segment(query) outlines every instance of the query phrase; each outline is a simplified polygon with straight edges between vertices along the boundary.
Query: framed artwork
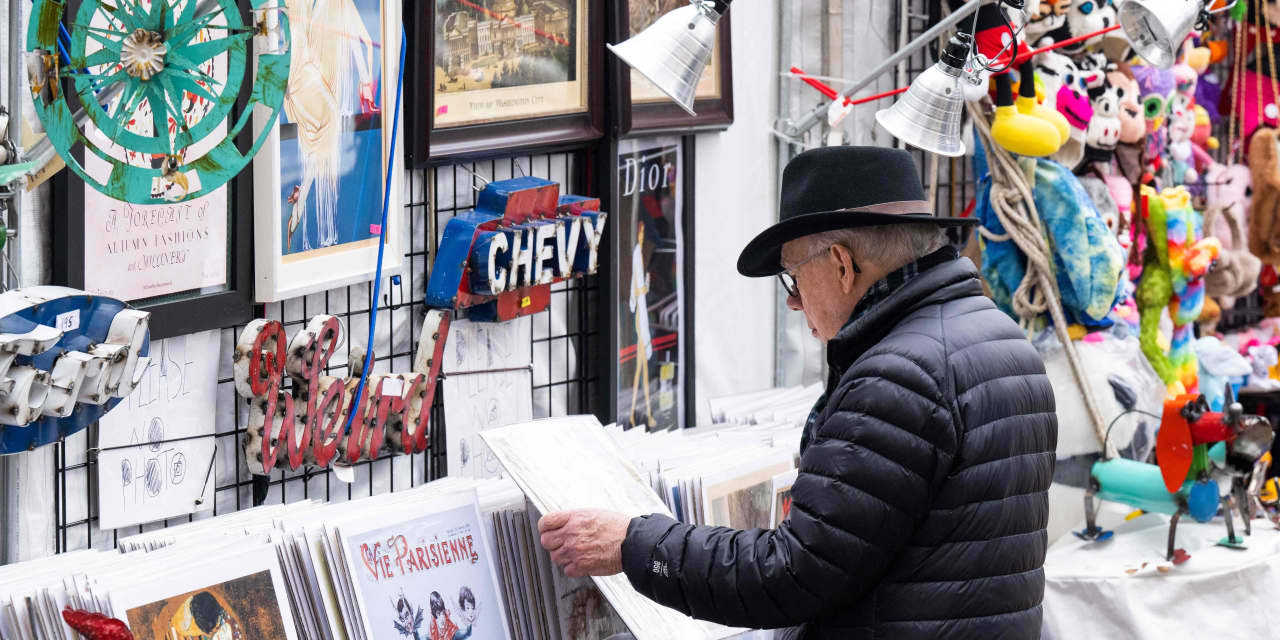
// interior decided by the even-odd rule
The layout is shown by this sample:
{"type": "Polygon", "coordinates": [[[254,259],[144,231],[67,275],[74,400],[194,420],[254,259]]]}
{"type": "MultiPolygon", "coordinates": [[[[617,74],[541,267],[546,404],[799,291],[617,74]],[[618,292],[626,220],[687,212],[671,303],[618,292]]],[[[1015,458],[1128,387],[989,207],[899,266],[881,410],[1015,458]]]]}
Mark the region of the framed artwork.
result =
{"type": "MultiPolygon", "coordinates": [[[[613,103],[619,111],[615,119],[619,135],[677,133],[726,129],[733,121],[733,96],[730,10],[718,22],[718,38],[713,50],[711,62],[704,71],[695,94],[694,110],[698,116],[691,116],[642,75],[614,56],[610,56],[611,72],[616,79],[613,88],[613,103]]],[[[621,42],[641,32],[664,14],[687,4],[689,0],[618,0],[621,6],[614,14],[610,35],[610,42],[621,42]]]]}
{"type": "Polygon", "coordinates": [[[571,144],[595,139],[603,135],[603,3],[586,0],[424,0],[415,4],[412,64],[408,64],[409,77],[432,79],[416,83],[410,122],[410,148],[415,166],[532,148],[571,144]]]}
{"type": "Polygon", "coordinates": [[[610,212],[614,231],[612,312],[614,340],[616,344],[614,400],[616,422],[625,428],[644,426],[653,431],[685,427],[693,406],[692,289],[692,142],[691,137],[666,136],[620,140],[617,147],[610,212]]]}
{"type": "Polygon", "coordinates": [[[271,302],[373,279],[376,269],[388,162],[394,162],[390,175],[387,234],[383,262],[384,275],[400,271],[405,250],[401,143],[392,151],[392,127],[386,115],[394,113],[401,41],[400,3],[388,0],[330,0],[321,7],[305,1],[288,4],[293,59],[279,122],[254,161],[255,301],[271,302]]]}
{"type": "MultiPolygon", "coordinates": [[[[63,222],[54,228],[53,282],[125,301],[152,314],[151,335],[158,339],[244,322],[252,317],[252,224],[247,216],[233,216],[233,210],[251,210],[253,185],[247,171],[205,196],[168,205],[138,204],[118,200],[95,189],[71,171],[61,171],[53,178],[55,218],[63,222]]],[[[138,166],[153,166],[162,159],[112,143],[89,124],[85,134],[114,159],[138,166]]],[[[211,57],[198,68],[207,78],[192,81],[210,92],[229,78],[226,53],[211,57]]],[[[194,126],[215,107],[208,98],[187,91],[180,109],[185,126],[194,126]]],[[[139,103],[124,127],[141,136],[152,136],[155,124],[149,99],[139,103]]],[[[112,172],[112,165],[96,154],[85,154],[82,146],[72,151],[90,176],[103,182],[112,172]]],[[[212,134],[186,150],[195,155],[207,153],[221,138],[212,134]]],[[[219,38],[218,24],[226,19],[220,18],[195,36],[196,41],[219,38]]],[[[252,136],[244,130],[237,141],[242,149],[252,145],[252,136]]],[[[242,97],[233,113],[242,112],[248,100],[242,97]]],[[[171,130],[179,125],[171,114],[166,119],[171,130]]],[[[107,108],[116,109],[119,96],[109,102],[107,108]]],[[[228,128],[226,120],[217,125],[225,135],[228,128]]]]}

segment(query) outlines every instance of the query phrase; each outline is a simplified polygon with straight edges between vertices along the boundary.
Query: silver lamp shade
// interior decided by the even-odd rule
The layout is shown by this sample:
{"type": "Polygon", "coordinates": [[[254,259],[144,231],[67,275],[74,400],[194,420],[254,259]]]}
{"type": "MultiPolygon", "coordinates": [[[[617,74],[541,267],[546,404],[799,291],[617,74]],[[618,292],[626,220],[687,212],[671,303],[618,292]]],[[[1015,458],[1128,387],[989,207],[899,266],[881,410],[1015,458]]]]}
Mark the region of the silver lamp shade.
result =
{"type": "Polygon", "coordinates": [[[721,15],[713,3],[697,0],[692,4],[668,12],[640,33],[621,43],[606,46],[627,64],[638,71],[691,115],[696,115],[693,109],[696,89],[701,76],[710,59],[717,32],[716,26],[721,15]]]}
{"type": "Polygon", "coordinates": [[[961,84],[962,68],[971,48],[972,38],[962,33],[952,37],[939,61],[916,78],[902,96],[891,108],[876,112],[876,121],[892,135],[909,145],[944,156],[962,156],[966,150],[961,138],[963,95],[961,84]]]}
{"type": "Polygon", "coordinates": [[[1204,7],[1204,0],[1126,0],[1118,7],[1118,20],[1135,53],[1155,67],[1166,69],[1172,68],[1176,61],[1179,48],[1193,29],[1204,7]]]}

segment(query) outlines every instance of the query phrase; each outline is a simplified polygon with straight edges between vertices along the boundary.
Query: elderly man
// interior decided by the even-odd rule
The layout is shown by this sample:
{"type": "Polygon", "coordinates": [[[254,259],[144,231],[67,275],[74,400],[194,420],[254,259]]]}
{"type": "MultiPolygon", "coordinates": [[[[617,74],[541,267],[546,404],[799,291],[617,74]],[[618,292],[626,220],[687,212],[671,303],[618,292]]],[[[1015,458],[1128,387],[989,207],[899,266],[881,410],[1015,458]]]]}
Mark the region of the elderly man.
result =
{"type": "Polygon", "coordinates": [[[1053,393],[1040,358],[1017,325],[984,297],[974,265],[947,245],[942,227],[965,221],[930,216],[914,162],[905,151],[871,147],[831,147],[804,152],[788,164],[783,177],[780,222],[753,238],[738,260],[738,271],[749,277],[780,276],[791,308],[803,312],[814,335],[826,343],[830,376],[826,390],[805,426],[790,516],[777,529],[744,531],[687,525],[656,514],[632,519],[605,510],[550,513],[540,521],[541,542],[570,575],[609,575],[623,570],[635,588],[650,598],[699,618],[739,627],[788,628],[785,638],[1037,638],[1040,632],[1047,516],[1057,431],[1053,393]]]}

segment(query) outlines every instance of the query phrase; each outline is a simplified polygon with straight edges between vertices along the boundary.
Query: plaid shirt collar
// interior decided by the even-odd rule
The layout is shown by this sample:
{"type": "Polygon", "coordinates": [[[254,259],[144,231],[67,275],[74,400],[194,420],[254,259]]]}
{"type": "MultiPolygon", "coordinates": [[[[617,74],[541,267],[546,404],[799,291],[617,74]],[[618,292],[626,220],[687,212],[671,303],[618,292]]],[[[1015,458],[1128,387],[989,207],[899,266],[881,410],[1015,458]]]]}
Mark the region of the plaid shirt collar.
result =
{"type": "Polygon", "coordinates": [[[956,253],[954,249],[948,246],[943,248],[906,265],[892,272],[872,285],[857,304],[845,326],[851,324],[908,282],[915,278],[920,274],[941,263],[956,258],[956,253]]]}

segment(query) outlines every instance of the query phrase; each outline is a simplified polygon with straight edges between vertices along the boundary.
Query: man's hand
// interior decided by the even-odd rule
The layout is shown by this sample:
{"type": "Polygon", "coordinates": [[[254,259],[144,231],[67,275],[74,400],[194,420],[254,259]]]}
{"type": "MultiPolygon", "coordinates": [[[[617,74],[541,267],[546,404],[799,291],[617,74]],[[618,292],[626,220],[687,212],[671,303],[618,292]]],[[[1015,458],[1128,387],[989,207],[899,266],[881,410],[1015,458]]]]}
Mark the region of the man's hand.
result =
{"type": "Polygon", "coordinates": [[[621,546],[625,538],[631,518],[615,512],[600,510],[574,510],[549,513],[540,519],[538,525],[541,543],[551,554],[551,559],[563,568],[568,577],[603,576],[616,574],[622,571],[621,546]]]}

